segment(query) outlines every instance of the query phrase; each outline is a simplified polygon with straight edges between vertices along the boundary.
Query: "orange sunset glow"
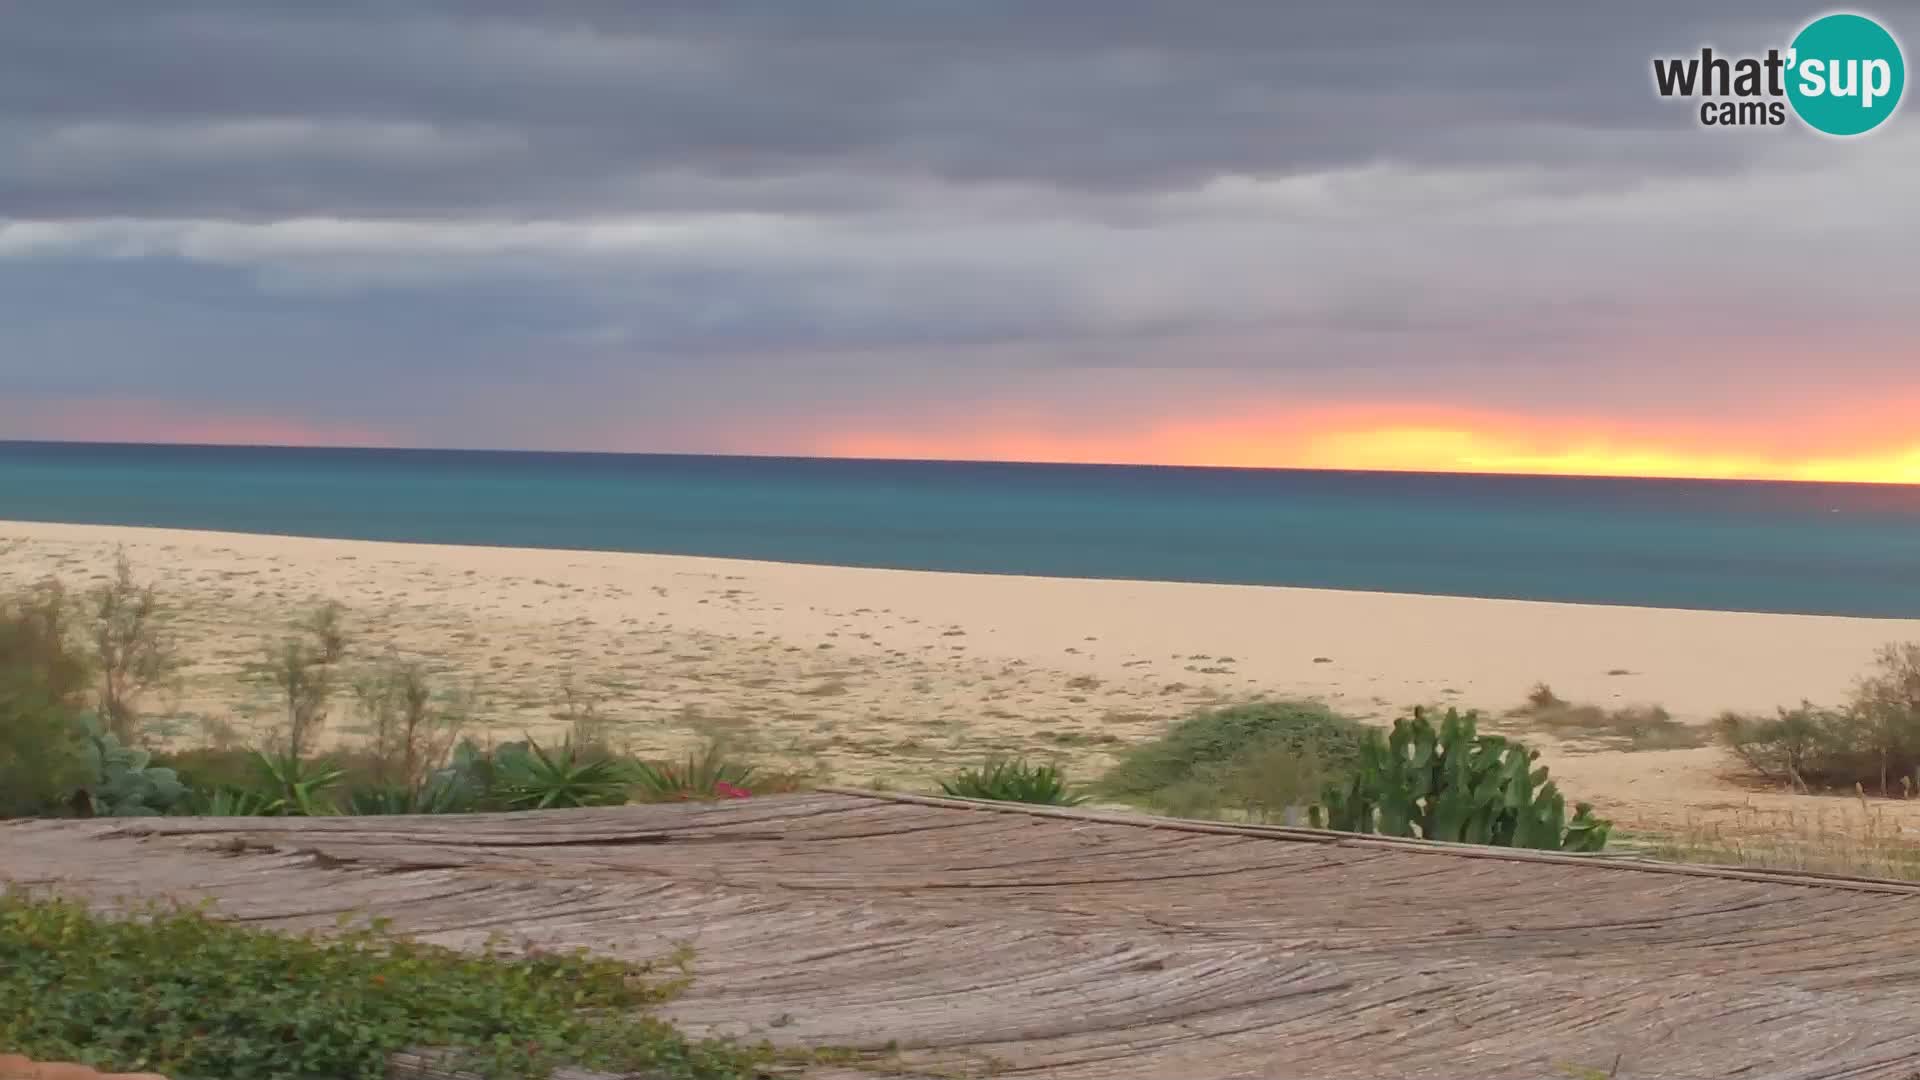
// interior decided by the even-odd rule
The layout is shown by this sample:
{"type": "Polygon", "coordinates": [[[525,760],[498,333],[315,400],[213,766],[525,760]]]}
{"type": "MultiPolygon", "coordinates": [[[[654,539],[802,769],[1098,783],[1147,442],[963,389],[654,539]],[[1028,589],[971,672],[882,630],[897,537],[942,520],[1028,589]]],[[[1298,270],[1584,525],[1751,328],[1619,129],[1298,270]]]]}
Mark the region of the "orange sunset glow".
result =
{"type": "MultiPolygon", "coordinates": [[[[1022,408],[988,410],[990,418],[967,425],[929,420],[913,431],[857,430],[857,420],[821,418],[823,430],[785,426],[720,433],[725,445],[687,448],[692,452],[919,460],[956,460],[1799,481],[1920,485],[1920,434],[1902,420],[1909,410],[1768,424],[1656,424],[1403,405],[1275,408],[1208,417],[1171,417],[1076,431],[1074,423],[1022,408]]],[[[428,443],[404,430],[310,423],[284,416],[179,409],[153,402],[105,402],[45,410],[21,433],[30,438],[242,445],[400,447],[428,443]]],[[[637,443],[623,425],[563,448],[638,453],[682,448],[637,443]]]]}
{"type": "Polygon", "coordinates": [[[1757,439],[1747,433],[1690,426],[1683,434],[1591,421],[1551,422],[1512,416],[1406,410],[1399,413],[1297,412],[1206,421],[1171,421],[1128,433],[1055,434],[1038,425],[960,432],[848,434],[827,439],[818,451],[829,456],[922,459],[1031,461],[1240,467],[1920,484],[1920,435],[1911,430],[1846,431],[1838,426],[1791,432],[1799,448],[1757,439]]]}

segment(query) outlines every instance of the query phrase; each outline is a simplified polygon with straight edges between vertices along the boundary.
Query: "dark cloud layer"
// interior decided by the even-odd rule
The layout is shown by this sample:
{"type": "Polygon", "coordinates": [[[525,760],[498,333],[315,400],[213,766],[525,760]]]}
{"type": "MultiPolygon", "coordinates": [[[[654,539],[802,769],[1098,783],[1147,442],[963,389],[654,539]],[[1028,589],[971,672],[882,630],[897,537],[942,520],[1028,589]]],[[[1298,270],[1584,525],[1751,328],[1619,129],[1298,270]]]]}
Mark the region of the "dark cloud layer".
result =
{"type": "MultiPolygon", "coordinates": [[[[882,185],[1013,183],[1092,192],[1169,189],[1228,174],[1281,174],[1390,159],[1415,162],[1558,161],[1581,152],[1571,140],[1533,138],[1535,132],[1670,132],[1669,117],[1649,108],[1642,73],[1651,52],[1692,46],[1712,23],[1695,4],[1176,3],[1169,0],[733,3],[471,4],[236,3],[183,5],[12,4],[0,44],[0,207],[13,216],[137,215],[250,217],[451,213],[549,214],[722,205],[857,209],[887,200],[882,185]]],[[[1614,143],[1580,163],[1599,170],[1723,164],[1738,148],[1699,140],[1614,143]]],[[[1721,21],[1736,37],[1805,17],[1801,4],[1764,0],[1726,7],[1721,21]]]]}
{"type": "MultiPolygon", "coordinates": [[[[687,449],[709,428],[762,424],[782,406],[826,416],[980,407],[1028,393],[1088,420],[1260,396],[1330,400],[1398,392],[1550,410],[1577,384],[1592,398],[1636,379],[1659,380],[1663,414],[1778,398],[1780,342],[1826,347],[1820,362],[1861,384],[1899,382],[1888,358],[1920,331],[1906,294],[1920,147],[1908,128],[1843,145],[1796,130],[1705,132],[1685,105],[1654,98],[1647,70],[1652,55],[1775,45],[1815,11],[1789,0],[1613,4],[1111,0],[659,0],[655,2],[0,2],[0,398],[0,438],[39,402],[123,399],[381,425],[403,439],[561,443],[637,415],[687,449]],[[1072,372],[1133,372],[1104,397],[1072,372]]],[[[1882,6],[1891,26],[1920,27],[1920,4],[1882,6]]]]}

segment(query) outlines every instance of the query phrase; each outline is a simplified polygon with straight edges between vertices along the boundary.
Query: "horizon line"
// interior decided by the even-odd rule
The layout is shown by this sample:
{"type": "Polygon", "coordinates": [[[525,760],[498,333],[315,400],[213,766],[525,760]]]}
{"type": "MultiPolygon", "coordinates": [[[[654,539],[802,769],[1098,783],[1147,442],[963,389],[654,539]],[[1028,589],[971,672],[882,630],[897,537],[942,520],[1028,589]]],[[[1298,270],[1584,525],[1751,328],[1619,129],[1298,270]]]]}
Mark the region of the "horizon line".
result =
{"type": "Polygon", "coordinates": [[[424,453],[526,454],[530,455],[677,458],[710,458],[791,461],[836,461],[904,464],[1037,466],[1113,469],[1147,469],[1310,473],[1350,475],[1596,480],[1693,483],[1871,487],[1903,489],[1920,487],[1920,482],[1866,480],[1549,472],[1512,472],[1453,469],[1348,468],[1105,461],[1079,461],[964,458],[869,457],[848,455],[729,452],[582,450],[540,448],[251,443],[69,439],[24,439],[0,437],[0,446],[78,446],[132,448],[164,447],[212,450],[283,450],[424,453]]]}

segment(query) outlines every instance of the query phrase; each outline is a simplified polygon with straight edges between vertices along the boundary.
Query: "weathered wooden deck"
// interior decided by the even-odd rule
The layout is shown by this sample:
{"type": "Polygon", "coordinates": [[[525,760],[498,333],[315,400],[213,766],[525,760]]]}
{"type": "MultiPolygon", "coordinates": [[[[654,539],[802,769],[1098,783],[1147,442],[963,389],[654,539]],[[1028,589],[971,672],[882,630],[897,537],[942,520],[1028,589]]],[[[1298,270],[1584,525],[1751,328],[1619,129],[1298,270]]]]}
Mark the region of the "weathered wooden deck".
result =
{"type": "Polygon", "coordinates": [[[342,912],[370,911],[430,940],[468,946],[493,933],[647,959],[686,941],[696,949],[696,984],[669,1012],[691,1028],[811,1045],[901,1045],[914,1066],[1061,1080],[1573,1076],[1582,1067],[1629,1077],[1920,1077],[1920,889],[1887,883],[1657,871],[1566,857],[1512,858],[1287,830],[1167,828],[1153,820],[831,792],[735,802],[504,815],[340,819],[148,819],[0,824],[0,880],[44,885],[108,905],[121,898],[211,898],[224,916],[287,928],[330,927],[342,912]]]}

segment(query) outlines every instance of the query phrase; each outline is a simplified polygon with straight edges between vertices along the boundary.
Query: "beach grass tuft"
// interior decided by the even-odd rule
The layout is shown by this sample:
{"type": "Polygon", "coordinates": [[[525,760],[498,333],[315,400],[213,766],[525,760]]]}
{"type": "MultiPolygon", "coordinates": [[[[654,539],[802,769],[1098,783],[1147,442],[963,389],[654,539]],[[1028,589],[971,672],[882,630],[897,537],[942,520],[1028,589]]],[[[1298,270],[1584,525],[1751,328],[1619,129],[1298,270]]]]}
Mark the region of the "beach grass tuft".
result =
{"type": "Polygon", "coordinates": [[[1824,804],[1792,809],[1770,809],[1748,805],[1711,819],[1690,821],[1679,828],[1646,838],[1642,846],[1651,857],[1673,861],[1920,881],[1920,836],[1877,803],[1858,794],[1854,799],[1819,800],[1824,804]]]}
{"type": "Polygon", "coordinates": [[[1637,751],[1692,749],[1708,745],[1712,737],[1707,728],[1677,722],[1664,708],[1656,705],[1635,705],[1611,709],[1589,704],[1578,704],[1561,699],[1546,683],[1536,684],[1524,704],[1505,713],[1507,722],[1570,742],[1584,743],[1602,749],[1637,751]]]}

